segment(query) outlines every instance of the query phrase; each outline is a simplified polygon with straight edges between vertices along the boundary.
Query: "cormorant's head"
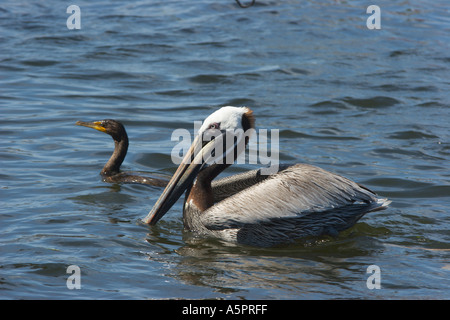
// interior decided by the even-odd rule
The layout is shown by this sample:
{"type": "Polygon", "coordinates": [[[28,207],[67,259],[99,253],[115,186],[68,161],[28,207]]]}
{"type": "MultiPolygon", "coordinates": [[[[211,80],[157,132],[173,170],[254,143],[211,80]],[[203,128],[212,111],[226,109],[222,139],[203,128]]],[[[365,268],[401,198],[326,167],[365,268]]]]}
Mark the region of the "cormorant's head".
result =
{"type": "Polygon", "coordinates": [[[116,141],[120,141],[125,137],[127,136],[124,126],[119,122],[115,120],[109,119],[104,119],[106,120],[91,122],[87,122],[77,121],[76,124],[77,125],[88,127],[95,129],[99,131],[104,132],[112,136],[112,138],[116,141]]]}

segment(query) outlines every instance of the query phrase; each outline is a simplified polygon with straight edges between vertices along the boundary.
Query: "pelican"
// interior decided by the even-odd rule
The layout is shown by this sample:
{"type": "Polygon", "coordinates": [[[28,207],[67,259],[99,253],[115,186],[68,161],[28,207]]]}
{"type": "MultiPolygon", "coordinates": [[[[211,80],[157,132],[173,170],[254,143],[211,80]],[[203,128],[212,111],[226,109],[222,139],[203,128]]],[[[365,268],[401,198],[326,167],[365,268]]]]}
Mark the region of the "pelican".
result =
{"type": "MultiPolygon", "coordinates": [[[[250,129],[254,129],[254,120],[253,111],[247,107],[232,107],[228,106],[218,110],[205,119],[188,152],[159,198],[143,222],[150,225],[156,224],[168,211],[186,190],[183,211],[184,228],[201,236],[212,237],[236,243],[254,246],[267,247],[289,243],[301,238],[312,236],[335,235],[352,226],[366,213],[384,209],[389,205],[390,201],[379,197],[369,189],[344,177],[307,164],[297,164],[289,166],[281,166],[277,172],[259,180],[255,179],[245,185],[241,185],[235,193],[219,200],[214,197],[211,182],[231,164],[224,161],[211,162],[211,156],[219,157],[214,152],[218,145],[225,144],[227,132],[241,129],[245,132],[250,129]],[[213,130],[219,131],[219,135],[215,134],[213,139],[204,138],[211,135],[213,130]]],[[[231,155],[236,159],[239,148],[237,147],[240,142],[248,143],[248,137],[233,139],[232,148],[227,147],[221,155],[224,160],[231,155]]],[[[233,181],[244,182],[239,177],[233,176],[233,181]]],[[[255,177],[254,171],[249,175],[255,177]]]]}

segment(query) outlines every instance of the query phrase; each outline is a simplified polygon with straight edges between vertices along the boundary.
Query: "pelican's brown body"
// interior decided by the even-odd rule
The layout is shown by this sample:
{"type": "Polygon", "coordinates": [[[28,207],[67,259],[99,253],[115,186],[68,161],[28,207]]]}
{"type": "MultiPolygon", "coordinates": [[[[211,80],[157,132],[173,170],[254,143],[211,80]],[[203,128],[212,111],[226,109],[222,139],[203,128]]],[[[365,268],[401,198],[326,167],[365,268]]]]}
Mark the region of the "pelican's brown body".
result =
{"type": "Polygon", "coordinates": [[[373,192],[341,176],[333,174],[317,167],[305,164],[296,164],[282,169],[278,172],[237,193],[213,205],[209,205],[213,198],[206,199],[204,190],[209,188],[198,176],[192,188],[187,194],[184,204],[183,217],[185,228],[203,236],[211,236],[238,243],[266,247],[291,242],[297,239],[311,236],[334,235],[352,226],[364,215],[369,212],[384,209],[389,202],[385,199],[378,199],[373,192]]]}

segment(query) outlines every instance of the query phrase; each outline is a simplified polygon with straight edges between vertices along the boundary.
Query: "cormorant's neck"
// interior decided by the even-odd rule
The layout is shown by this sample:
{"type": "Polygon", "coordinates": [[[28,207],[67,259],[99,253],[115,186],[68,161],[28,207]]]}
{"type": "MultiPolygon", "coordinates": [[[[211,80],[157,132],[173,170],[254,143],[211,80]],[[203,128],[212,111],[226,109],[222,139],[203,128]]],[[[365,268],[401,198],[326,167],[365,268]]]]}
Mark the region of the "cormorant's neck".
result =
{"type": "Polygon", "coordinates": [[[125,158],[128,148],[128,139],[127,135],[126,135],[119,138],[118,140],[114,139],[115,147],[114,151],[112,155],[104,167],[101,173],[102,176],[111,176],[120,173],[120,167],[125,158]]]}

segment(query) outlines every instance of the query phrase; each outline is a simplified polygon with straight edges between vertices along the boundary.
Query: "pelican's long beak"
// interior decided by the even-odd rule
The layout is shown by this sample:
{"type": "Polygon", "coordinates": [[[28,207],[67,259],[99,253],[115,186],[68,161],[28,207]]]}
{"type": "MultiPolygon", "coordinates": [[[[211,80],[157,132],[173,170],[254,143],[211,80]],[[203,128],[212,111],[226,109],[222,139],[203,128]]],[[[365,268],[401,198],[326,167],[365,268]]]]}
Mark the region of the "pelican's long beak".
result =
{"type": "Polygon", "coordinates": [[[163,192],[147,216],[143,220],[144,223],[152,225],[156,224],[167,212],[181,196],[186,189],[190,186],[199,172],[205,164],[203,154],[211,152],[214,147],[214,141],[209,142],[203,146],[202,138],[199,134],[195,139],[187,153],[176,171],[163,192]]]}
{"type": "Polygon", "coordinates": [[[74,124],[87,127],[95,129],[102,132],[106,132],[106,129],[102,126],[102,122],[101,121],[89,122],[78,121],[74,124]]]}

